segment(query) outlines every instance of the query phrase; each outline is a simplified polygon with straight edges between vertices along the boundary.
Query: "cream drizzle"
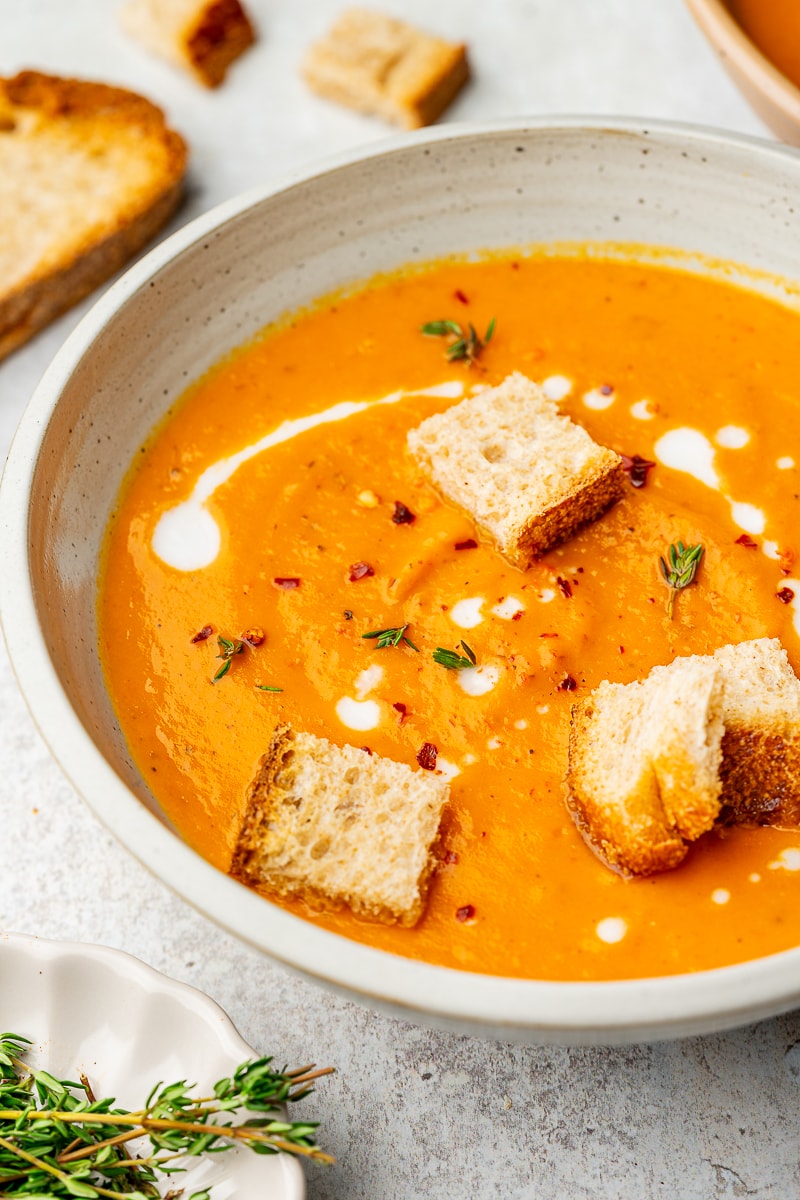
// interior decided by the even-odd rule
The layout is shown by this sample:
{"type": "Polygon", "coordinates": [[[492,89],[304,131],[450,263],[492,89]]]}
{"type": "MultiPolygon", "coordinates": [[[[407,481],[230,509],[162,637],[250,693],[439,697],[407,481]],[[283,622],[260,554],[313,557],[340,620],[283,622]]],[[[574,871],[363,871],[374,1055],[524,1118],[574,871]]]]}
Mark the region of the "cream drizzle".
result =
{"type": "Polygon", "coordinates": [[[242,465],[273,447],[290,440],[315,427],[340,421],[380,405],[394,404],[411,395],[423,395],[456,399],[463,395],[464,385],[458,381],[448,382],[415,392],[395,391],[377,400],[361,401],[343,401],[321,412],[285,421],[258,440],[231,456],[218,460],[201,473],[188,499],[161,514],[150,542],[156,555],[169,566],[181,571],[194,571],[210,566],[215,560],[221,547],[222,535],[217,521],[205,506],[219,487],[226,483],[242,465]]]}

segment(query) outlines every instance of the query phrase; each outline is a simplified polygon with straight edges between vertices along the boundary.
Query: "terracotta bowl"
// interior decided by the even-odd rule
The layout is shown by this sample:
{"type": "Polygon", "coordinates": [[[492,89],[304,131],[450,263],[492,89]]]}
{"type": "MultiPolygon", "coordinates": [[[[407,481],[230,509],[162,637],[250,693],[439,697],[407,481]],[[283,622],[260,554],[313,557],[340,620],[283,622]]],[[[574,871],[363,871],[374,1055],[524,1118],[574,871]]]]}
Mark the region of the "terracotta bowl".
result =
{"type": "Polygon", "coordinates": [[[800,146],[800,90],[762,53],[737,22],[724,0],[686,0],[689,9],[721,60],[722,64],[755,112],[778,137],[792,145],[800,146]]]}
{"type": "Polygon", "coordinates": [[[682,976],[613,983],[553,983],[470,974],[395,957],[317,928],[263,900],[208,864],[170,826],[131,758],[109,701],[98,655],[95,602],[98,558],[106,523],[126,471],[146,436],[192,379],[276,317],[348,283],[413,262],[484,249],[585,241],[653,247],[662,262],[675,250],[701,271],[713,260],[742,264],[749,283],[773,294],[775,275],[800,282],[800,232],[792,209],[800,189],[800,158],[779,145],[665,124],[568,119],[453,128],[395,138],[376,149],[348,154],[206,214],[155,249],[103,296],[62,348],[43,378],[20,424],[0,490],[0,534],[4,550],[0,605],[12,663],[36,722],[64,771],[97,815],[131,852],[196,908],[255,947],[313,979],[394,1014],[488,1036],[565,1043],[631,1042],[721,1029],[786,1010],[800,1003],[800,948],[730,968],[682,976]]]}

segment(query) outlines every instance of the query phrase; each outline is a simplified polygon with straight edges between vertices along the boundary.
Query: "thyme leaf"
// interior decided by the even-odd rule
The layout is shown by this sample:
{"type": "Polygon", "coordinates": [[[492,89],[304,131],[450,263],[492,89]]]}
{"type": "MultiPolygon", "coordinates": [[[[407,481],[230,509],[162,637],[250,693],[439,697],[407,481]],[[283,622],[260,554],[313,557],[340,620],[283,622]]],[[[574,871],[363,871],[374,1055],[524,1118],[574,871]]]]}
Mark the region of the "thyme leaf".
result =
{"type": "Polygon", "coordinates": [[[477,663],[477,659],[473,650],[462,640],[459,646],[464,650],[465,656],[445,648],[437,647],[432,656],[435,662],[449,670],[456,670],[469,669],[475,667],[477,663]]]}
{"type": "Polygon", "coordinates": [[[272,686],[260,684],[256,684],[255,687],[259,690],[267,692],[276,693],[282,693],[284,689],[279,687],[272,686]]]}
{"type": "Polygon", "coordinates": [[[464,361],[468,367],[475,365],[484,348],[491,340],[495,330],[496,320],[493,316],[482,339],[470,322],[465,330],[458,322],[450,320],[437,320],[426,323],[421,328],[421,332],[426,336],[447,338],[448,342],[445,354],[448,361],[464,361]]]}
{"type": "MultiPolygon", "coordinates": [[[[154,1086],[143,1108],[132,1112],[115,1106],[113,1099],[97,1099],[84,1076],[81,1083],[57,1079],[44,1070],[33,1070],[23,1062],[29,1040],[11,1033],[0,1035],[0,1196],[97,1198],[127,1194],[134,1200],[147,1200],[162,1195],[156,1184],[174,1172],[185,1170],[177,1158],[221,1151],[240,1143],[261,1154],[284,1152],[328,1162],[333,1160],[316,1144],[316,1123],[284,1120],[277,1107],[301,1099],[313,1090],[313,1081],[331,1071],[304,1067],[294,1071],[273,1069],[271,1057],[264,1057],[242,1063],[231,1076],[217,1081],[210,1096],[194,1096],[186,1081],[154,1086]],[[151,1147],[136,1157],[130,1157],[126,1144],[138,1138],[148,1138],[151,1147]],[[233,1124],[230,1117],[239,1111],[254,1114],[243,1124],[233,1124]]],[[[208,1191],[195,1192],[189,1200],[210,1200],[208,1191]]]]}
{"type": "Polygon", "coordinates": [[[377,639],[377,648],[397,647],[402,641],[418,653],[420,649],[409,639],[406,633],[410,623],[407,623],[400,627],[372,631],[362,635],[362,639],[377,639]]]}
{"type": "Polygon", "coordinates": [[[231,667],[233,657],[244,652],[244,641],[240,639],[230,639],[219,635],[217,639],[220,652],[216,657],[223,660],[222,664],[213,677],[212,682],[216,683],[223,678],[229,671],[231,667]]]}
{"type": "Polygon", "coordinates": [[[662,555],[659,560],[662,576],[669,589],[666,607],[666,611],[670,619],[674,619],[674,608],[677,592],[693,584],[704,553],[703,543],[685,547],[682,541],[669,545],[667,553],[668,563],[662,555]]]}

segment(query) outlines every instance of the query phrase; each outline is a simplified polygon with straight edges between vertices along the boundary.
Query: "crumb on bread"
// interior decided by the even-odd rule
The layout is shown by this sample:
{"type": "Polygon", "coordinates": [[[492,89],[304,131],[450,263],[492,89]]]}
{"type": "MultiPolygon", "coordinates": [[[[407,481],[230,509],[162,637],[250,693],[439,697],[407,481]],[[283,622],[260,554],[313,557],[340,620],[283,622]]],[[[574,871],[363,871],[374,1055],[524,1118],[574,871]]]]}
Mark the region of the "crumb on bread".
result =
{"type": "Polygon", "coordinates": [[[156,55],[186,69],[201,83],[212,88],[222,83],[230,66],[256,39],[251,21],[239,0],[128,0],[120,11],[120,20],[125,30],[156,55]]]}
{"type": "Polygon", "coordinates": [[[421,917],[432,870],[441,814],[449,796],[449,785],[437,776],[350,746],[336,746],[327,740],[286,726],[277,727],[249,790],[246,809],[229,874],[271,897],[299,897],[315,908],[337,909],[348,905],[354,913],[373,920],[411,926],[421,917]]]}
{"type": "Polygon", "coordinates": [[[469,78],[469,70],[465,44],[451,42],[419,30],[405,22],[368,9],[352,8],[343,12],[328,33],[310,47],[303,64],[303,75],[311,89],[325,98],[411,129],[431,124],[439,117],[469,78]]]}
{"type": "Polygon", "coordinates": [[[479,528],[512,564],[524,570],[551,548],[572,536],[578,528],[596,519],[623,495],[625,479],[621,456],[595,443],[586,431],[561,412],[536,384],[520,373],[514,373],[496,387],[485,390],[429,418],[408,433],[408,448],[438,491],[468,513],[479,528]]]}
{"type": "Polygon", "coordinates": [[[167,126],[162,111],[137,93],[102,84],[26,71],[0,81],[0,145],[3,162],[0,186],[0,359],[27,340],[37,331],[108,278],[147,243],[170,216],[179,202],[188,154],[184,140],[167,126]]]}

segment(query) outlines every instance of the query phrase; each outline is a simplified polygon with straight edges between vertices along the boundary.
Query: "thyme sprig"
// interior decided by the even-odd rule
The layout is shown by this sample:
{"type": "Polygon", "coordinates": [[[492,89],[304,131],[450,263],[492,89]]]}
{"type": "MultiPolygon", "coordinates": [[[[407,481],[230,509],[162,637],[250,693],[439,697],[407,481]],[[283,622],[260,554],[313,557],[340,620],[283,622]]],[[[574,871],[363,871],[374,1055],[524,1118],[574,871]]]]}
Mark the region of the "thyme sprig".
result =
{"type": "Polygon", "coordinates": [[[223,660],[222,664],[213,677],[212,682],[216,683],[226,676],[231,667],[233,658],[237,655],[243,653],[245,644],[244,639],[229,639],[219,634],[217,640],[220,652],[216,657],[223,660]]]}
{"type": "Polygon", "coordinates": [[[464,361],[468,367],[475,365],[484,348],[491,340],[495,330],[496,319],[493,316],[482,339],[470,322],[465,330],[458,322],[448,319],[431,321],[421,327],[421,331],[425,336],[446,338],[448,342],[446,357],[448,361],[464,361]]]}
{"type": "MultiPolygon", "coordinates": [[[[311,1065],[293,1071],[273,1069],[269,1056],[242,1063],[230,1077],[218,1080],[211,1096],[192,1097],[186,1080],[167,1085],[159,1083],[152,1089],[143,1108],[133,1112],[114,1106],[114,1099],[96,1099],[86,1078],[80,1083],[57,1079],[48,1072],[27,1067],[23,1060],[29,1041],[17,1034],[0,1034],[0,1197],[77,1197],[87,1200],[126,1193],[130,1200],[145,1200],[162,1195],[156,1186],[160,1178],[187,1169],[180,1159],[223,1151],[240,1143],[261,1154],[284,1152],[329,1162],[333,1160],[316,1145],[316,1123],[281,1120],[275,1108],[301,1099],[313,1091],[313,1082],[332,1069],[315,1070],[311,1065]],[[142,1137],[150,1142],[150,1151],[132,1158],[126,1144],[142,1137]],[[232,1124],[230,1117],[243,1110],[257,1115],[240,1124],[232,1124]]],[[[187,1200],[211,1200],[208,1190],[195,1191],[187,1200]]]]}
{"type": "Polygon", "coordinates": [[[666,610],[671,621],[674,617],[674,608],[677,592],[693,584],[704,553],[703,543],[685,547],[682,541],[669,545],[667,554],[669,565],[662,555],[659,559],[661,573],[669,589],[666,610]]]}
{"type": "Polygon", "coordinates": [[[415,651],[419,653],[419,649],[406,634],[410,622],[399,627],[372,631],[361,635],[363,639],[377,639],[377,648],[397,647],[402,641],[415,651]]]}
{"type": "Polygon", "coordinates": [[[435,662],[449,670],[460,670],[474,668],[477,663],[476,655],[466,642],[462,640],[459,645],[464,651],[465,657],[455,652],[438,646],[432,655],[435,662]]]}

